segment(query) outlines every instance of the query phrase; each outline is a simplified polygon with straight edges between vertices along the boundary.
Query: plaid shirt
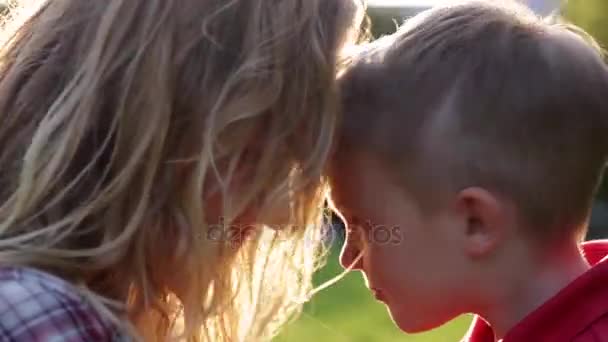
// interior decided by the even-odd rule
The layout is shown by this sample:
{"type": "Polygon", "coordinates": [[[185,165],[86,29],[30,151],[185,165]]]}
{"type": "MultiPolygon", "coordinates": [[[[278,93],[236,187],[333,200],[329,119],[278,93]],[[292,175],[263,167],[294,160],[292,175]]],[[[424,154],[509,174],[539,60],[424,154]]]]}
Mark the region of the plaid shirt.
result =
{"type": "Polygon", "coordinates": [[[103,319],[79,294],[74,286],[49,274],[26,268],[0,268],[0,342],[22,341],[67,342],[96,341],[127,341],[126,335],[119,334],[117,329],[103,319]]]}

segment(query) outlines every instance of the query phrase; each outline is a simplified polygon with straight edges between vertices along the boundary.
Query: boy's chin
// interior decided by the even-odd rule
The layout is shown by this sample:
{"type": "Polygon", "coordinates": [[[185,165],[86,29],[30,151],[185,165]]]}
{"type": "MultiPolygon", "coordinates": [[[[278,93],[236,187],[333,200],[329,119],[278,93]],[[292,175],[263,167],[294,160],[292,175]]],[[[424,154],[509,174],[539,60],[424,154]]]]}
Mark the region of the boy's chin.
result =
{"type": "Polygon", "coordinates": [[[447,320],[439,320],[427,319],[422,315],[416,315],[416,310],[414,309],[406,314],[402,313],[393,313],[391,310],[391,315],[392,319],[399,329],[404,332],[408,334],[413,334],[426,332],[439,327],[447,322],[447,320]]]}
{"type": "Polygon", "coordinates": [[[413,334],[426,332],[435,328],[437,327],[435,326],[417,324],[413,324],[410,322],[405,322],[402,320],[396,321],[398,320],[394,320],[399,329],[405,333],[409,334],[413,334]]]}

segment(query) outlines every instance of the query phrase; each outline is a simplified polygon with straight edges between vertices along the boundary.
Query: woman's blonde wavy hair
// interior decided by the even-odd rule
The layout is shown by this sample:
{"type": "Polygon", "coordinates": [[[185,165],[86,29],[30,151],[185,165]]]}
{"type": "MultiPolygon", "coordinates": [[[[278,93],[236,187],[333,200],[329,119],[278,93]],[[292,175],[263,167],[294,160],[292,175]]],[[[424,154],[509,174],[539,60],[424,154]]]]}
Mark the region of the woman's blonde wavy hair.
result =
{"type": "Polygon", "coordinates": [[[303,298],[311,291],[311,278],[320,257],[322,207],[327,187],[323,175],[338,119],[335,77],[340,59],[338,52],[355,34],[360,8],[349,0],[50,0],[42,2],[23,1],[12,9],[12,17],[3,21],[3,46],[0,58],[0,265],[31,267],[47,271],[77,285],[104,316],[137,338],[163,340],[177,336],[191,340],[249,341],[271,338],[282,324],[299,312],[303,298]],[[254,209],[254,221],[263,226],[283,207],[287,223],[273,229],[260,228],[235,244],[233,232],[243,232],[236,219],[254,209]],[[209,214],[213,206],[220,208],[221,218],[209,214]]]}

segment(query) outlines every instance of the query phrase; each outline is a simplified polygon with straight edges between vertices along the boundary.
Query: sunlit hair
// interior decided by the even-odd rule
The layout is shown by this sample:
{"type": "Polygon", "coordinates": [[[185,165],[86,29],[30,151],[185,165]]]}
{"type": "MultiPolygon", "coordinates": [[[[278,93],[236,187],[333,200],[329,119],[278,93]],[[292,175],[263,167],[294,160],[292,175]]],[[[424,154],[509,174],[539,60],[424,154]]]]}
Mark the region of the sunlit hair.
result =
{"type": "Polygon", "coordinates": [[[311,292],[311,277],[320,257],[322,207],[327,188],[323,175],[339,112],[335,82],[340,48],[356,35],[360,8],[349,0],[291,0],[269,1],[237,0],[106,0],[102,1],[58,0],[39,3],[26,1],[12,9],[13,17],[4,23],[4,43],[0,59],[0,264],[40,268],[78,285],[107,319],[151,340],[163,340],[177,333],[192,340],[247,341],[270,338],[280,325],[300,311],[301,299],[311,292]],[[236,219],[252,210],[260,229],[235,243],[232,233],[241,230],[236,219]],[[270,229],[261,226],[272,223],[280,208],[285,208],[285,222],[270,229]],[[209,206],[220,206],[221,218],[210,217],[209,206]]]}

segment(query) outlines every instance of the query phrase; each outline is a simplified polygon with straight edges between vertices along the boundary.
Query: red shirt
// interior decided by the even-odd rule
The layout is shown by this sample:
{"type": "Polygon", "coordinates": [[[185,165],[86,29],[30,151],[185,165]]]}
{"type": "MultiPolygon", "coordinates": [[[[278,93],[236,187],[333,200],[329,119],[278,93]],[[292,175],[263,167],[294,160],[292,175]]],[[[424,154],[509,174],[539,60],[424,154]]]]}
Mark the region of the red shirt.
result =
{"type": "MultiPolygon", "coordinates": [[[[583,249],[586,260],[593,267],[563,289],[556,295],[526,317],[507,333],[503,338],[502,342],[545,342],[608,342],[608,239],[583,243],[583,249]]],[[[482,319],[476,317],[463,342],[494,342],[494,334],[491,327],[482,319]]]]}

